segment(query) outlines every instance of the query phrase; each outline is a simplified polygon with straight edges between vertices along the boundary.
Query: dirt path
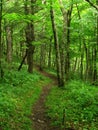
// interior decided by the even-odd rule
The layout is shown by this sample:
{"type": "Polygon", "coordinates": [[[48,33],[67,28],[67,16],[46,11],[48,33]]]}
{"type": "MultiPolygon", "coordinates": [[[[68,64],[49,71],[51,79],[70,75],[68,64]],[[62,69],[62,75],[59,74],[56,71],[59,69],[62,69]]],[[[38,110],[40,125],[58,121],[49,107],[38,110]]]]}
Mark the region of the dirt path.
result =
{"type": "Polygon", "coordinates": [[[51,118],[50,120],[47,116],[46,118],[45,110],[46,112],[45,104],[46,98],[48,95],[52,87],[52,86],[57,85],[57,78],[51,74],[49,74],[46,72],[44,72],[40,71],[40,73],[47,77],[51,78],[51,79],[54,81],[50,83],[46,86],[44,86],[41,94],[38,101],[36,103],[33,109],[32,120],[33,123],[32,130],[59,130],[61,129],[51,126],[51,118]]]}

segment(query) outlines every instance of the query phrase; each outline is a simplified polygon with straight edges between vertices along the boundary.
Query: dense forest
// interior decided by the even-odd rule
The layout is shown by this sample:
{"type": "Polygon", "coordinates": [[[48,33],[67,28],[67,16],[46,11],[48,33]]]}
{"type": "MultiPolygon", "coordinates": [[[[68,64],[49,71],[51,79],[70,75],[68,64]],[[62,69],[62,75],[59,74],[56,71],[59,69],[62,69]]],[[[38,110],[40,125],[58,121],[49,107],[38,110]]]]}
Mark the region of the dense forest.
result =
{"type": "MultiPolygon", "coordinates": [[[[32,115],[32,106],[40,97],[40,95],[43,90],[43,86],[51,86],[50,93],[45,97],[47,102],[42,102],[46,105],[45,111],[47,118],[51,118],[51,125],[56,126],[53,130],[68,129],[77,130],[98,130],[98,112],[97,108],[98,104],[98,40],[98,0],[18,0],[0,0],[0,129],[3,130],[39,130],[35,127],[31,129],[32,122],[29,116],[32,115]]],[[[40,130],[51,130],[53,129],[48,128],[46,129],[44,128],[40,130]]]]}

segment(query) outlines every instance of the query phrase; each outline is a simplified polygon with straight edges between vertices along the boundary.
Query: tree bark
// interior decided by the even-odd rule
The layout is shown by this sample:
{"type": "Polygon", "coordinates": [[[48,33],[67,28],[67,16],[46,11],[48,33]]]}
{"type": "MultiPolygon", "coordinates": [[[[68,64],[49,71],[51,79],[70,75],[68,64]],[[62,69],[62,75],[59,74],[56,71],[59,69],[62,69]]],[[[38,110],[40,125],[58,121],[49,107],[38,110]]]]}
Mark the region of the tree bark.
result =
{"type": "MultiPolygon", "coordinates": [[[[26,36],[27,50],[27,58],[28,68],[28,72],[31,73],[33,72],[33,59],[35,47],[33,44],[33,41],[35,41],[34,28],[34,24],[33,20],[29,23],[27,23],[27,27],[25,32],[26,36]]],[[[30,8],[30,12],[28,9],[28,6],[27,7],[28,0],[24,1],[26,2],[25,5],[25,14],[27,15],[31,14],[34,15],[34,6],[36,5],[34,5],[36,1],[37,0],[31,0],[31,6],[29,8],[30,8]]]]}
{"type": "Polygon", "coordinates": [[[20,65],[18,68],[18,71],[20,71],[22,67],[23,63],[24,63],[27,56],[27,50],[24,56],[20,65]]]}
{"type": "MultiPolygon", "coordinates": [[[[96,27],[96,44],[94,48],[94,67],[93,78],[93,82],[96,82],[97,78],[97,65],[98,51],[98,14],[96,17],[97,26],[96,27]]],[[[98,5],[98,0],[96,0],[96,5],[98,5]]]]}
{"type": "MultiPolygon", "coordinates": [[[[66,47],[66,49],[67,50],[63,50],[62,49],[63,53],[62,57],[67,57],[66,58],[64,62],[64,59],[61,64],[62,64],[62,67],[60,68],[64,68],[64,67],[66,68],[61,71],[64,71],[66,74],[66,81],[68,81],[70,77],[70,73],[69,75],[70,71],[70,31],[71,17],[73,6],[73,4],[71,7],[68,11],[64,8],[62,0],[59,0],[60,6],[61,11],[63,16],[63,22],[64,26],[63,24],[64,28],[64,35],[65,39],[63,41],[63,46],[62,44],[63,49],[66,47]],[[65,55],[65,51],[66,51],[66,56],[65,55]],[[68,40],[65,40],[66,39],[68,40]]],[[[63,79],[65,77],[63,72],[62,75],[63,79]]]]}
{"type": "Polygon", "coordinates": [[[52,36],[50,39],[49,49],[48,60],[48,67],[51,68],[51,60],[52,48],[52,42],[51,44],[52,40],[52,36]]]}
{"type": "Polygon", "coordinates": [[[2,37],[1,39],[2,35],[2,4],[3,6],[2,2],[4,1],[1,0],[0,3],[0,77],[3,78],[4,72],[3,71],[2,64],[1,60],[2,62],[2,37]]]}
{"type": "Polygon", "coordinates": [[[45,57],[46,51],[45,53],[46,49],[45,50],[46,46],[47,45],[43,44],[40,46],[40,70],[42,71],[45,66],[45,57]]]}
{"type": "Polygon", "coordinates": [[[54,38],[54,42],[56,55],[56,63],[57,67],[56,65],[57,69],[57,73],[58,81],[58,86],[62,86],[61,72],[61,66],[60,55],[59,44],[57,32],[54,18],[54,11],[52,5],[53,7],[52,2],[52,0],[51,0],[50,7],[50,14],[52,26],[53,34],[54,38]]]}
{"type": "Polygon", "coordinates": [[[83,69],[84,71],[83,65],[84,53],[84,48],[81,44],[80,48],[81,50],[81,56],[80,69],[80,78],[83,79],[83,69]]]}
{"type": "Polygon", "coordinates": [[[7,62],[10,63],[12,62],[12,30],[10,26],[7,26],[6,29],[6,35],[7,49],[7,62]]]}
{"type": "Polygon", "coordinates": [[[97,62],[97,47],[95,45],[93,57],[94,63],[94,67],[93,65],[94,70],[93,71],[93,82],[96,82],[97,78],[97,64],[96,66],[97,62]]]}

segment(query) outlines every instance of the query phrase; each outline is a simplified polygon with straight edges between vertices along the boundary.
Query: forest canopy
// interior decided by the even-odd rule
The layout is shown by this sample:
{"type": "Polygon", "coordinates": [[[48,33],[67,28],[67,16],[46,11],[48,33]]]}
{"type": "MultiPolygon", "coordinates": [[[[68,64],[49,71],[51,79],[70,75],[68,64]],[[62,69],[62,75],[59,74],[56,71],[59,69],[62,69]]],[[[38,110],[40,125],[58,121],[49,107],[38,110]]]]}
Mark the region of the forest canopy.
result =
{"type": "Polygon", "coordinates": [[[37,0],[19,0],[21,1],[13,0],[5,1],[7,0],[1,0],[0,5],[0,70],[1,77],[5,76],[4,75],[4,69],[3,65],[11,64],[17,60],[18,64],[20,61],[19,71],[22,67],[23,63],[28,64],[28,72],[33,73],[33,64],[39,64],[41,69],[48,67],[53,69],[57,71],[58,81],[58,86],[64,86],[65,83],[76,75],[80,77],[83,80],[89,81],[93,83],[97,82],[98,70],[98,0],[89,1],[91,0],[70,0],[72,1],[64,0],[41,0],[43,1],[37,0]]]}

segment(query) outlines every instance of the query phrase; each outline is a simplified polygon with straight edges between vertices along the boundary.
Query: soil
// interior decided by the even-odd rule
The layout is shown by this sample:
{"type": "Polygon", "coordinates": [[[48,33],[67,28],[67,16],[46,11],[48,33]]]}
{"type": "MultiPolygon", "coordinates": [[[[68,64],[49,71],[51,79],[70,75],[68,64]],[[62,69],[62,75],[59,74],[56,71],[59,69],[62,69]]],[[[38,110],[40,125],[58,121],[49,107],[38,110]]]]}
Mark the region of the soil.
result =
{"type": "Polygon", "coordinates": [[[33,123],[32,128],[32,130],[60,130],[60,128],[55,127],[51,125],[51,121],[52,122],[50,118],[46,116],[46,111],[45,102],[48,95],[50,91],[53,86],[57,85],[57,78],[53,75],[43,71],[40,71],[41,74],[45,76],[50,78],[51,80],[52,78],[52,82],[43,87],[42,93],[41,94],[38,100],[35,104],[33,108],[32,116],[31,118],[33,123]]]}

